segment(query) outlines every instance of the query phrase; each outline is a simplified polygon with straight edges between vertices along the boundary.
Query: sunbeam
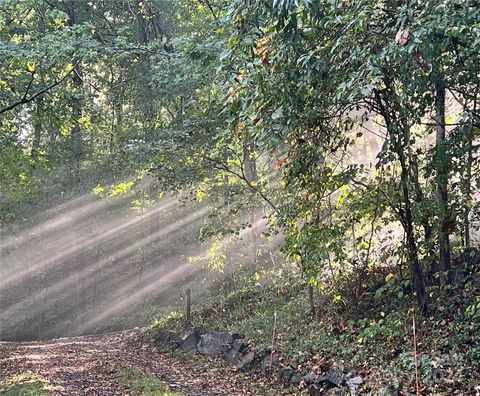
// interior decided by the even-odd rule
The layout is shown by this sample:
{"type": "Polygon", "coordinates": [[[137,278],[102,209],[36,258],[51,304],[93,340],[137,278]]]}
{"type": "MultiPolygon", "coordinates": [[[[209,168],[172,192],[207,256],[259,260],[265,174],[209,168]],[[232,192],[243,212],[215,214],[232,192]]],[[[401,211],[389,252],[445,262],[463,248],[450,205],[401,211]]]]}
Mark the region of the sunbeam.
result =
{"type": "MultiPolygon", "coordinates": [[[[17,303],[3,311],[3,317],[7,318],[21,311],[32,309],[35,301],[40,298],[48,298],[54,294],[67,290],[79,282],[84,282],[89,276],[91,272],[103,267],[107,262],[111,260],[111,256],[106,258],[88,266],[87,268],[81,269],[73,273],[68,277],[50,286],[47,292],[40,291],[17,303]],[[28,301],[31,297],[32,301],[28,301]]],[[[201,217],[207,212],[207,208],[204,207],[179,220],[175,221],[156,233],[148,236],[147,238],[138,240],[130,245],[123,248],[119,251],[115,252],[115,260],[120,261],[133,253],[139,248],[155,241],[165,235],[186,226],[201,217]]],[[[157,212],[160,208],[155,209],[157,212]]],[[[162,206],[164,209],[166,206],[162,206]]]]}
{"type": "MultiPolygon", "coordinates": [[[[45,252],[48,257],[42,259],[38,257],[35,263],[22,270],[3,277],[0,281],[0,289],[13,282],[17,282],[26,277],[32,272],[40,270],[53,264],[53,263],[66,261],[84,250],[89,246],[96,244],[103,244],[120,237],[129,232],[135,227],[139,227],[146,219],[156,215],[160,212],[167,210],[175,204],[174,200],[170,200],[151,211],[146,213],[145,217],[137,216],[127,221],[118,218],[114,223],[108,226],[109,229],[94,236],[81,236],[73,241],[76,236],[72,233],[67,233],[64,238],[68,238],[67,248],[64,248],[58,253],[51,255],[49,251],[45,252]]],[[[32,252],[28,251],[20,253],[26,256],[25,260],[32,260],[32,252]]],[[[22,261],[22,256],[14,258],[18,261],[22,261]]],[[[43,236],[46,240],[49,236],[43,236]]]]}
{"type": "Polygon", "coordinates": [[[52,209],[49,209],[39,215],[45,219],[38,224],[32,227],[28,227],[18,235],[9,237],[0,242],[0,249],[4,250],[8,250],[12,248],[19,249],[30,242],[32,237],[44,238],[55,232],[65,232],[77,223],[81,222],[92,214],[120,204],[131,198],[126,195],[117,196],[109,199],[94,200],[89,193],[82,196],[71,200],[52,209]]]}
{"type": "MultiPolygon", "coordinates": [[[[187,260],[180,261],[176,257],[176,261],[157,269],[149,274],[141,282],[135,281],[128,282],[123,288],[118,289],[118,295],[106,302],[107,309],[102,312],[91,319],[83,323],[78,330],[80,333],[91,330],[98,324],[113,316],[133,307],[150,296],[157,294],[164,289],[170,289],[169,282],[183,278],[190,274],[200,273],[201,269],[193,265],[187,260]]],[[[265,225],[265,220],[259,217],[254,224],[240,231],[234,244],[239,245],[242,243],[242,238],[248,235],[253,229],[265,225]]],[[[186,253],[197,256],[199,258],[205,258],[208,252],[208,248],[204,249],[199,253],[191,249],[187,249],[186,253]]],[[[206,289],[208,285],[198,281],[193,286],[195,291],[202,289],[206,289]]],[[[277,235],[273,238],[274,244],[281,243],[282,235],[277,235]]],[[[230,237],[225,237],[222,242],[222,245],[226,245],[230,237]]],[[[185,287],[180,281],[179,289],[175,291],[180,295],[180,288],[185,287]]],[[[217,273],[216,277],[220,276],[217,273]]]]}

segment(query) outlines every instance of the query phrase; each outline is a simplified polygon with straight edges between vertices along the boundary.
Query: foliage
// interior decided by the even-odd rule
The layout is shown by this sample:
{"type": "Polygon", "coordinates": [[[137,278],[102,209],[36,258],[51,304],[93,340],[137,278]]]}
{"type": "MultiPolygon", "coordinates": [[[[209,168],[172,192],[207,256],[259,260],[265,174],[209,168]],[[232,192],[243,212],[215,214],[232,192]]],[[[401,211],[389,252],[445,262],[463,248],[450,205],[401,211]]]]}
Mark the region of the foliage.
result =
{"type": "MultiPolygon", "coordinates": [[[[275,147],[275,155],[282,159],[280,222],[286,235],[287,251],[310,277],[324,276],[329,267],[349,272],[362,267],[361,273],[380,260],[382,240],[394,220],[402,226],[406,237],[403,248],[390,259],[409,263],[414,279],[413,285],[420,307],[424,309],[425,295],[422,265],[434,267],[433,249],[450,254],[445,235],[454,233],[467,242],[471,203],[465,203],[471,193],[472,146],[455,140],[456,133],[463,129],[465,142],[472,140],[464,132],[476,128],[460,114],[476,113],[475,101],[466,105],[467,97],[473,99],[457,77],[463,75],[476,86],[476,78],[469,73],[478,67],[459,60],[464,55],[467,60],[479,46],[474,27],[479,15],[469,2],[451,2],[439,6],[437,2],[380,2],[366,0],[319,4],[315,2],[255,2],[251,5],[236,1],[231,7],[232,22],[237,28],[230,37],[229,46],[239,59],[230,57],[223,63],[241,77],[231,81],[229,93],[231,108],[243,123],[242,132],[254,138],[259,148],[275,147]],[[442,88],[452,96],[447,105],[450,116],[437,121],[454,127],[447,141],[439,140],[435,121],[442,88]],[[361,149],[362,140],[375,148],[365,164],[361,149]],[[436,129],[437,146],[424,148],[436,129]],[[463,168],[452,169],[450,163],[463,163],[463,168]],[[429,112],[434,112],[433,122],[428,122],[429,112]],[[446,185],[451,178],[463,180],[446,185]],[[465,215],[457,221],[454,217],[461,212],[465,215]],[[351,240],[346,248],[344,239],[351,240]],[[432,239],[434,232],[440,239],[432,239]]],[[[448,267],[450,257],[440,264],[448,267]]]]}
{"type": "Polygon", "coordinates": [[[198,327],[210,330],[228,331],[244,335],[258,351],[269,350],[272,344],[273,324],[276,315],[274,350],[280,357],[280,364],[286,367],[295,367],[300,374],[308,373],[322,367],[328,367],[333,364],[342,364],[347,372],[358,372],[363,377],[365,385],[361,391],[366,394],[378,394],[388,387],[400,392],[408,390],[413,383],[414,369],[412,318],[416,316],[420,385],[429,387],[433,393],[449,392],[452,388],[451,378],[455,377],[455,389],[463,389],[466,393],[473,392],[478,368],[478,318],[470,318],[465,310],[465,306],[475,302],[479,285],[478,281],[461,297],[437,298],[433,303],[436,314],[428,317],[418,317],[412,308],[413,302],[393,291],[403,285],[392,276],[384,284],[384,293],[393,292],[388,298],[374,299],[374,293],[370,296],[364,296],[354,311],[349,306],[327,304],[331,297],[322,293],[316,297],[315,302],[320,309],[316,317],[308,316],[307,294],[298,284],[294,274],[283,273],[275,275],[270,286],[252,286],[239,290],[223,299],[207,303],[193,312],[193,323],[187,327],[181,315],[165,316],[149,329],[153,336],[169,331],[173,334],[184,334],[189,328],[198,327]],[[434,372],[441,373],[436,378],[434,372]]]}
{"type": "MultiPolygon", "coordinates": [[[[475,224],[479,217],[478,192],[479,83],[480,11],[476,1],[399,1],[353,0],[324,2],[279,0],[271,1],[179,0],[52,2],[11,0],[0,8],[0,87],[0,223],[7,226],[28,218],[55,199],[93,192],[98,201],[126,197],[140,220],[153,211],[164,194],[182,192],[184,202],[197,201],[208,213],[195,237],[206,247],[204,254],[190,254],[192,265],[207,262],[204,266],[228,277],[233,288],[238,287],[240,263],[252,263],[245,275],[258,284],[270,255],[275,268],[277,246],[263,243],[261,236],[279,237],[286,266],[299,268],[290,289],[313,288],[333,313],[346,308],[351,316],[360,305],[370,314],[372,305],[381,304],[385,317],[358,322],[362,340],[382,338],[399,344],[400,323],[390,309],[397,302],[408,313],[416,299],[417,310],[424,314],[450,293],[458,297],[468,281],[455,283],[455,275],[463,270],[456,260],[476,245],[475,224]]],[[[478,301],[469,302],[467,317],[478,318],[478,301]]],[[[266,329],[273,310],[265,307],[261,327],[266,329]]],[[[291,311],[313,299],[304,297],[292,301],[291,311]]],[[[140,280],[145,264],[145,247],[141,248],[140,280]]],[[[142,227],[142,239],[149,240],[147,229],[142,227]]]]}

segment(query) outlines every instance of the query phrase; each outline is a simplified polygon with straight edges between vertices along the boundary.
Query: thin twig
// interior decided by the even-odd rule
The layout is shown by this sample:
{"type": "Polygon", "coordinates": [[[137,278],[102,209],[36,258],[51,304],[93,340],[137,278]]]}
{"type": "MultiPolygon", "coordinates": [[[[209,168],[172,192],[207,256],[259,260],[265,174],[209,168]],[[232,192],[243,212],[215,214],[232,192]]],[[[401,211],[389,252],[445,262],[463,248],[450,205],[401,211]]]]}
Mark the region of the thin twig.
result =
{"type": "Polygon", "coordinates": [[[274,317],[273,326],[272,337],[271,352],[270,357],[269,370],[269,374],[273,373],[272,372],[273,357],[275,341],[276,329],[277,313],[275,310],[274,317]]]}
{"type": "Polygon", "coordinates": [[[417,351],[416,332],[415,315],[413,315],[413,347],[414,353],[415,373],[415,382],[416,396],[420,396],[419,383],[418,368],[417,351]]]}
{"type": "Polygon", "coordinates": [[[22,100],[25,100],[27,97],[34,80],[35,76],[35,70],[31,72],[31,78],[28,85],[23,97],[22,100]]]}
{"type": "MultiPolygon", "coordinates": [[[[74,70],[73,67],[69,72],[64,75],[61,79],[57,80],[53,83],[27,98],[25,94],[21,99],[16,101],[9,105],[1,109],[0,110],[0,114],[5,113],[21,105],[30,103],[38,97],[44,94],[50,90],[63,82],[74,70]]],[[[27,93],[28,95],[28,90],[31,88],[28,88],[27,93]]],[[[31,83],[30,82],[29,87],[30,87],[31,83]]]]}
{"type": "Polygon", "coordinates": [[[83,78],[78,71],[74,69],[75,73],[76,76],[84,83],[85,83],[90,86],[97,92],[101,92],[101,89],[99,88],[89,81],[83,78]]]}
{"type": "Polygon", "coordinates": [[[279,209],[264,193],[247,179],[243,173],[243,168],[242,170],[242,174],[230,168],[222,162],[214,158],[208,156],[204,156],[205,159],[215,164],[217,169],[223,170],[237,177],[241,180],[254,192],[260,195],[261,198],[270,205],[271,208],[277,213],[279,213],[279,209]]]}

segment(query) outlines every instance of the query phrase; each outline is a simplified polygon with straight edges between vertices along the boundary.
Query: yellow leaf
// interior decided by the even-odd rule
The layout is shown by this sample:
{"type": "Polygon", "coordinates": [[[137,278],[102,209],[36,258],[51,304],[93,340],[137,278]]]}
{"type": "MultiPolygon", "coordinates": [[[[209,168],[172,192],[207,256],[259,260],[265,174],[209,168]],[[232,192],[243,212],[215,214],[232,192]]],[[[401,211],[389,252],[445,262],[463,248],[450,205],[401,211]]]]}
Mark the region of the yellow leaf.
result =
{"type": "Polygon", "coordinates": [[[101,196],[104,192],[104,188],[99,184],[95,187],[94,187],[92,191],[93,195],[97,196],[101,196]]]}
{"type": "Polygon", "coordinates": [[[455,121],[453,117],[449,116],[447,116],[445,120],[445,122],[448,126],[448,124],[453,124],[455,121]]]}
{"type": "Polygon", "coordinates": [[[33,62],[29,61],[28,63],[27,61],[27,67],[28,71],[33,73],[35,70],[35,64],[33,62]]]}

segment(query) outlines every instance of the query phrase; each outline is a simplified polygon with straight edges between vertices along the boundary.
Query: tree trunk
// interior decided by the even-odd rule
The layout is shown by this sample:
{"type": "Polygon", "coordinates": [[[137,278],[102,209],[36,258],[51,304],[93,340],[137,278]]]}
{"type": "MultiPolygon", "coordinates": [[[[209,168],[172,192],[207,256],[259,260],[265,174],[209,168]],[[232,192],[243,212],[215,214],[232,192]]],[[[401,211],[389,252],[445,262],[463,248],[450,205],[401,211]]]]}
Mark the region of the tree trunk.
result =
{"type": "Polygon", "coordinates": [[[436,171],[437,195],[439,210],[439,217],[440,223],[438,231],[439,247],[439,264],[441,269],[444,273],[441,278],[443,283],[451,283],[452,279],[449,237],[449,224],[451,221],[448,210],[448,164],[446,150],[445,102],[445,83],[442,77],[439,77],[435,87],[435,114],[434,118],[436,126],[436,171]]]}
{"type": "MultiPolygon", "coordinates": [[[[137,21],[138,27],[138,40],[141,45],[143,45],[147,44],[148,40],[147,35],[147,22],[145,17],[144,2],[143,0],[139,0],[138,3],[137,21]]],[[[146,58],[145,54],[142,51],[140,57],[144,60],[146,58]]]]}
{"type": "MultiPolygon", "coordinates": [[[[254,154],[254,151],[251,144],[245,141],[243,145],[243,155],[244,173],[246,180],[250,183],[256,183],[258,180],[256,161],[254,154]]],[[[251,213],[251,231],[252,253],[252,261],[255,265],[258,260],[258,227],[257,222],[260,215],[258,207],[258,203],[256,200],[256,195],[253,198],[251,213]]]]}
{"type": "Polygon", "coordinates": [[[419,308],[421,312],[425,312],[427,308],[425,286],[423,274],[418,257],[418,252],[413,223],[412,211],[411,210],[412,205],[409,192],[409,174],[404,151],[400,148],[397,153],[399,156],[401,167],[401,187],[404,203],[403,224],[406,235],[407,247],[409,261],[411,268],[415,291],[419,308]]]}
{"type": "MultiPolygon", "coordinates": [[[[80,178],[80,168],[83,150],[80,123],[82,115],[82,109],[83,105],[81,97],[81,91],[83,83],[81,66],[79,58],[75,57],[72,62],[74,69],[72,80],[73,84],[73,94],[71,99],[73,124],[70,130],[71,149],[73,160],[73,175],[78,182],[80,178]]],[[[75,0],[69,0],[68,7],[68,15],[69,17],[68,22],[69,26],[74,26],[78,23],[76,16],[75,0]]]]}
{"type": "MultiPolygon", "coordinates": [[[[430,264],[430,276],[438,272],[437,263],[433,238],[433,231],[431,223],[429,222],[429,218],[428,213],[422,213],[421,224],[423,228],[427,255],[427,260],[430,264]]],[[[416,159],[411,161],[412,176],[413,182],[415,189],[415,203],[420,206],[424,201],[424,197],[422,189],[420,185],[419,178],[418,162],[416,159]]]]}
{"type": "Polygon", "coordinates": [[[32,143],[31,156],[34,164],[36,165],[38,158],[38,153],[40,149],[41,140],[42,126],[42,118],[41,120],[43,108],[42,103],[43,99],[40,97],[35,100],[35,113],[33,125],[33,131],[34,133],[32,143]]]}
{"type": "MultiPolygon", "coordinates": [[[[144,138],[146,142],[151,142],[154,138],[154,130],[151,124],[151,120],[153,120],[154,109],[153,104],[153,94],[150,86],[148,83],[150,74],[150,68],[145,50],[140,52],[139,73],[140,79],[139,84],[141,91],[139,94],[139,100],[141,100],[142,115],[144,124],[144,138]]],[[[149,41],[148,32],[148,23],[145,15],[144,0],[140,0],[138,3],[137,19],[138,31],[138,40],[140,45],[143,46],[147,45],[149,41]]]]}
{"type": "Polygon", "coordinates": [[[145,209],[144,204],[145,206],[144,198],[142,198],[141,201],[141,215],[140,213],[141,219],[141,234],[143,241],[142,245],[141,246],[141,253],[139,273],[138,279],[139,285],[140,286],[144,272],[145,266],[146,257],[147,241],[146,243],[147,238],[147,234],[145,218],[145,209]]]}
{"type": "Polygon", "coordinates": [[[469,128],[469,132],[467,136],[467,159],[465,172],[464,187],[465,192],[463,222],[464,233],[463,244],[465,249],[470,247],[470,223],[469,219],[472,201],[472,190],[471,186],[472,178],[473,152],[473,139],[472,128],[469,128]]]}
{"type": "Polygon", "coordinates": [[[161,199],[159,197],[159,189],[157,185],[153,184],[150,188],[150,194],[149,196],[153,203],[150,207],[147,222],[149,226],[149,230],[150,236],[154,236],[150,240],[149,244],[150,248],[149,254],[150,268],[152,271],[155,269],[157,262],[157,257],[160,257],[161,253],[161,239],[160,239],[162,227],[161,220],[161,212],[159,209],[162,205],[161,199]]]}
{"type": "MultiPolygon", "coordinates": [[[[82,89],[83,85],[81,63],[79,57],[74,57],[72,61],[74,71],[72,75],[72,83],[73,93],[71,98],[72,114],[73,121],[70,130],[70,148],[72,156],[73,167],[72,172],[73,178],[78,185],[81,180],[80,172],[83,153],[83,147],[81,127],[80,124],[83,110],[82,89]]],[[[80,276],[80,272],[85,266],[83,251],[77,248],[75,251],[73,270],[75,274],[75,296],[76,300],[75,317],[75,323],[77,330],[80,324],[80,316],[84,307],[84,292],[85,286],[80,276]]],[[[78,24],[76,5],[81,4],[75,0],[69,0],[67,5],[68,21],[69,26],[74,26],[78,24]]],[[[76,229],[73,236],[75,246],[79,246],[80,236],[80,230],[76,229]]]]}
{"type": "Polygon", "coordinates": [[[395,103],[392,104],[389,99],[392,95],[393,91],[389,77],[385,75],[384,80],[386,87],[386,97],[383,97],[379,91],[375,91],[375,98],[386,124],[388,134],[393,146],[393,152],[398,156],[401,168],[401,177],[400,188],[403,201],[403,207],[399,211],[400,219],[406,235],[407,252],[413,280],[413,284],[420,312],[425,313],[427,310],[427,306],[425,284],[423,273],[418,256],[418,250],[413,221],[412,210],[412,203],[409,190],[410,176],[410,170],[406,159],[406,155],[410,139],[410,130],[408,122],[403,118],[401,104],[395,103]]]}
{"type": "Polygon", "coordinates": [[[465,149],[467,157],[465,168],[465,174],[463,180],[464,192],[463,225],[463,245],[465,249],[470,247],[470,223],[469,219],[472,203],[472,177],[473,155],[473,129],[474,125],[473,116],[476,112],[477,103],[478,85],[474,94],[473,108],[469,126],[467,130],[466,137],[467,140],[465,149]]]}
{"type": "Polygon", "coordinates": [[[309,305],[310,309],[310,313],[315,317],[316,313],[316,310],[314,296],[314,289],[311,283],[308,283],[308,288],[307,286],[309,305]]]}
{"type": "Polygon", "coordinates": [[[102,275],[102,266],[100,262],[101,256],[101,248],[100,243],[98,243],[96,249],[96,265],[95,263],[96,270],[94,274],[95,279],[94,280],[94,285],[92,301],[92,318],[96,317],[97,311],[97,301],[99,286],[101,281],[102,275]]]}
{"type": "Polygon", "coordinates": [[[124,93],[122,87],[124,83],[123,78],[123,73],[121,70],[116,84],[119,86],[118,90],[115,97],[113,105],[112,128],[112,132],[110,138],[110,154],[115,155],[117,151],[116,143],[121,135],[123,119],[123,97],[124,93]]]}

